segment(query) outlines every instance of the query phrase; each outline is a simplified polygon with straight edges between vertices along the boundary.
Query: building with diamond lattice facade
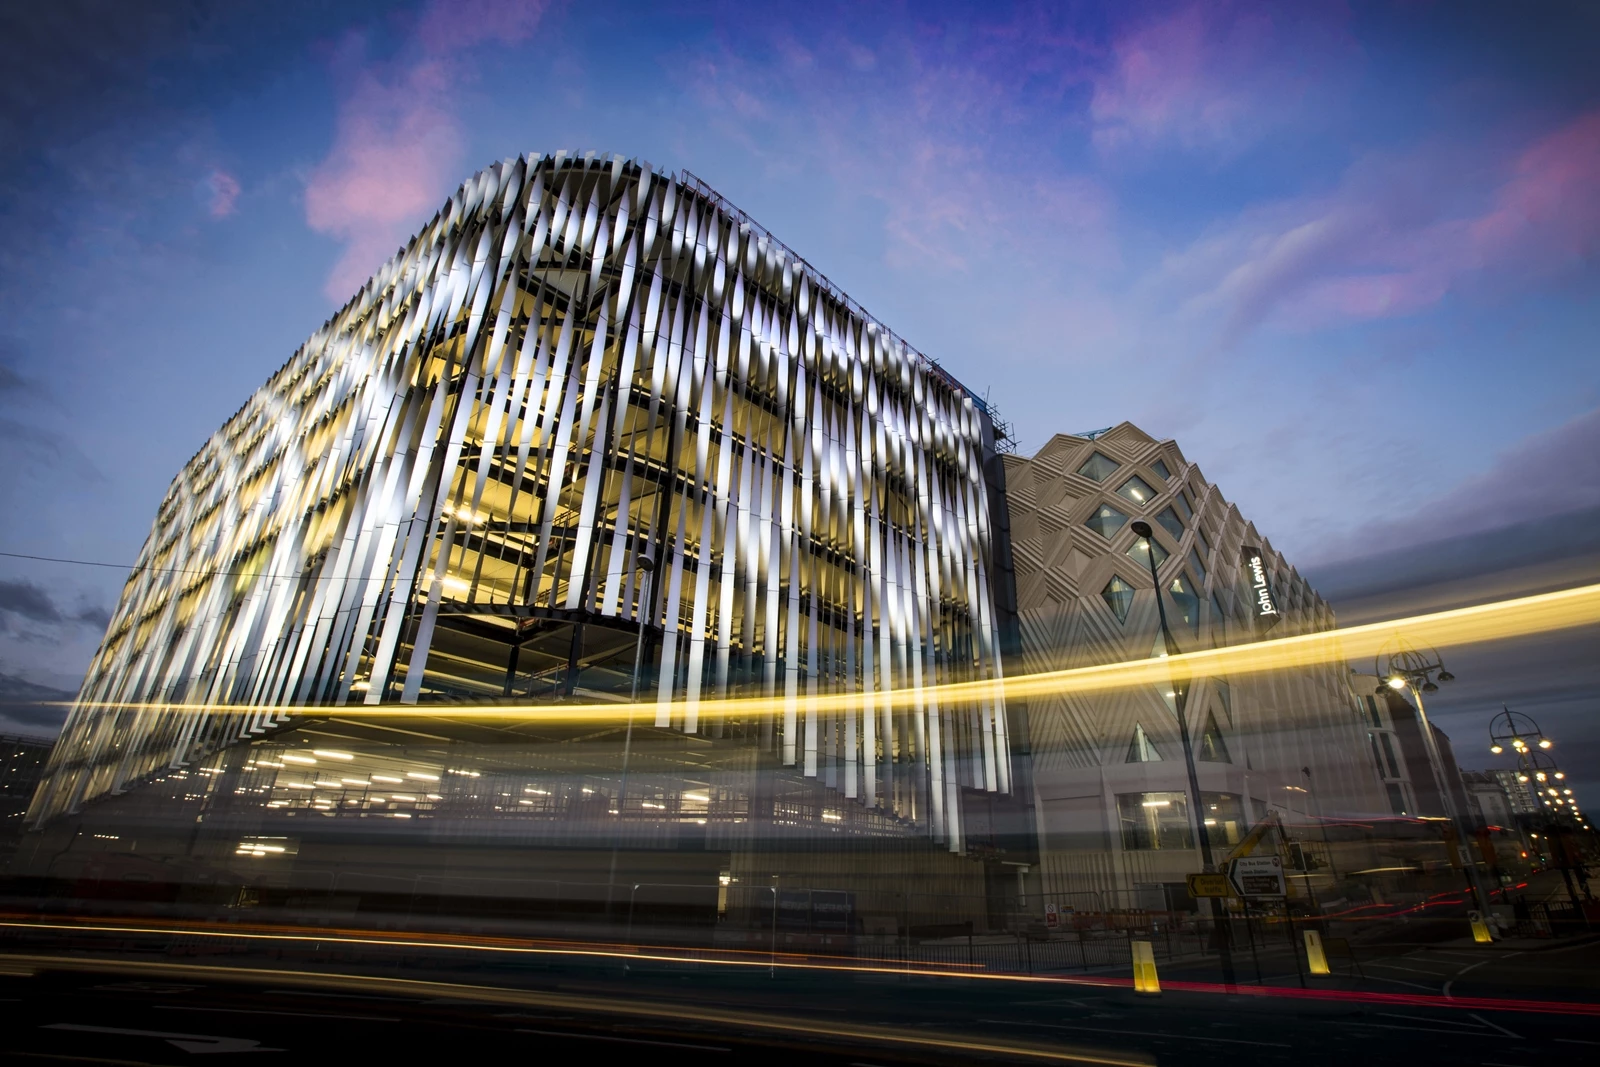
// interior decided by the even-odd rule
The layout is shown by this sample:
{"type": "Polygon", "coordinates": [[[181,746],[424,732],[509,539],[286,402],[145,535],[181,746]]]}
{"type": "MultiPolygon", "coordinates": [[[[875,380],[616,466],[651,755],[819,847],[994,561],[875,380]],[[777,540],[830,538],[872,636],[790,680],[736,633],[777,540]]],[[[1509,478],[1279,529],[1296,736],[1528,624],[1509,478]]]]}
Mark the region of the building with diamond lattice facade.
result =
{"type": "MultiPolygon", "coordinates": [[[[1126,423],[1095,433],[1055,436],[1032,456],[1004,456],[1007,510],[1021,634],[1014,675],[1164,655],[1145,541],[1132,531],[1132,521],[1142,519],[1152,527],[1152,547],[1174,639],[1182,652],[1333,628],[1333,612],[1299,574],[1175,445],[1126,423]],[[1256,592],[1263,579],[1276,603],[1271,617],[1260,615],[1256,592]]],[[[1029,700],[1029,724],[1044,894],[1080,911],[1108,907],[1188,905],[1183,876],[1201,870],[1173,690],[1144,686],[1103,693],[1069,694],[1029,700]]],[[[1320,823],[1337,815],[1390,813],[1368,750],[1365,717],[1342,664],[1320,669],[1189,681],[1184,708],[1197,769],[1205,825],[1220,860],[1271,810],[1298,826],[1307,849],[1330,848],[1320,823]]]]}

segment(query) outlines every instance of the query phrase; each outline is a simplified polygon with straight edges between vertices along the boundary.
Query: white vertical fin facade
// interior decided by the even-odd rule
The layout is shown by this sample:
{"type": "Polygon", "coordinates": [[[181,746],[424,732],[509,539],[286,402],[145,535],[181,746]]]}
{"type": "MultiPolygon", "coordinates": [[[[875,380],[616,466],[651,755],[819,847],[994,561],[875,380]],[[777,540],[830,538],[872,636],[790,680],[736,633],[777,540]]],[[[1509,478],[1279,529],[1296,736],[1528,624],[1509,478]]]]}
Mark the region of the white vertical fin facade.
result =
{"type": "Polygon", "coordinates": [[[660,700],[657,725],[754,743],[857,803],[887,809],[959,850],[961,789],[1008,791],[1010,755],[1003,700],[957,708],[930,700],[874,701],[874,692],[1001,677],[983,461],[984,405],[698,178],[657,174],[632,159],[561,154],[504,161],[467,181],[420,233],[210,439],[170,486],[28,816],[35,823],[284,723],[283,705],[534,699],[558,686],[602,689],[608,662],[632,664],[632,637],[642,617],[654,666],[639,693],[660,700]],[[774,715],[745,724],[697,714],[701,703],[730,695],[775,697],[774,715]],[[518,664],[518,644],[561,625],[573,652],[558,666],[518,664]],[[821,715],[810,698],[838,690],[861,693],[859,708],[821,715]]]}

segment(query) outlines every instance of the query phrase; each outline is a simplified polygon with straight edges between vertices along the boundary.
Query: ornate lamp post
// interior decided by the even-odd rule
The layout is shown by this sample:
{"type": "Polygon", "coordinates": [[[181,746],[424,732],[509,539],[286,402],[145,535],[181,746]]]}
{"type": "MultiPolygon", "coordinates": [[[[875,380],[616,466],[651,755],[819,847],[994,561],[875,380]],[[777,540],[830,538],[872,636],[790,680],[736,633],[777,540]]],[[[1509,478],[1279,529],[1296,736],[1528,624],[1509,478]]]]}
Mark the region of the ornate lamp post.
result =
{"type": "MultiPolygon", "coordinates": [[[[1453,681],[1455,676],[1445,668],[1437,651],[1428,646],[1416,647],[1398,633],[1377,653],[1374,672],[1379,680],[1377,692],[1383,693],[1385,689],[1410,692],[1416,708],[1425,751],[1441,800],[1444,815],[1451,825],[1457,845],[1464,852],[1462,832],[1465,823],[1449,784],[1450,769],[1445,766],[1426,712],[1423,695],[1438,692],[1439,684],[1453,681]]],[[[1461,860],[1469,890],[1480,914],[1487,916],[1489,895],[1482,885],[1476,861],[1458,856],[1461,860]]]]}
{"type": "Polygon", "coordinates": [[[1564,784],[1566,776],[1549,754],[1555,743],[1544,734],[1538,723],[1529,716],[1506,707],[1490,722],[1490,752],[1499,756],[1510,748],[1517,756],[1517,781],[1532,793],[1545,813],[1544,829],[1552,860],[1561,872],[1569,899],[1580,916],[1583,912],[1578,893],[1574,885],[1564,839],[1562,835],[1564,816],[1576,825],[1582,826],[1571,789],[1564,784]]]}
{"type": "MultiPolygon", "coordinates": [[[[1204,872],[1214,873],[1215,866],[1210,836],[1205,825],[1204,810],[1186,717],[1187,680],[1179,678],[1173,673],[1173,704],[1179,730],[1187,774],[1190,800],[1204,872]]],[[[1149,568],[1153,582],[1165,655],[1170,658],[1180,651],[1169,629],[1152,543],[1153,531],[1149,523],[1139,520],[1129,525],[1134,534],[1144,540],[1149,568]]],[[[1220,900],[1212,896],[1210,900],[1214,925],[1218,933],[1218,943],[1225,985],[1232,987],[1235,983],[1230,944],[1231,932],[1220,900]]]]}

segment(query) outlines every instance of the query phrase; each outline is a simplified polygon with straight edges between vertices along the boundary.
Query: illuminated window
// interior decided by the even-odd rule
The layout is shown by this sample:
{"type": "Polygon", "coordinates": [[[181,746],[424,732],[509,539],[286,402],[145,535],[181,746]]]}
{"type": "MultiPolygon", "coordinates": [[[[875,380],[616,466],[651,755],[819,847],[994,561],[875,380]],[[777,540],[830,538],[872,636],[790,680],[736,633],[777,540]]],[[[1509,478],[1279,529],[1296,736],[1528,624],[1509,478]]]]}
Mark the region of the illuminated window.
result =
{"type": "Polygon", "coordinates": [[[1214,713],[1208,712],[1205,728],[1200,739],[1199,750],[1196,757],[1199,761],[1219,763],[1232,763],[1231,756],[1216,721],[1214,713]]]}
{"type": "Polygon", "coordinates": [[[1184,535],[1185,528],[1183,523],[1173,509],[1169,507],[1156,516],[1156,522],[1160,525],[1176,540],[1181,540],[1184,535]]]}
{"type": "Polygon", "coordinates": [[[1237,845],[1248,830],[1248,825],[1240,797],[1235,794],[1202,792],[1202,814],[1212,846],[1224,845],[1229,846],[1237,845]]]}
{"type": "Polygon", "coordinates": [[[1151,464],[1151,470],[1159,476],[1164,481],[1172,479],[1172,475],[1169,469],[1162,459],[1158,458],[1151,464]]]}
{"type": "Polygon", "coordinates": [[[1155,496],[1157,492],[1139,476],[1133,475],[1116,491],[1123,497],[1140,506],[1148,505],[1155,496]]]}
{"type": "Polygon", "coordinates": [[[1147,542],[1151,546],[1148,552],[1146,547],[1147,541],[1141,538],[1135,541],[1127,551],[1127,555],[1139,562],[1142,567],[1148,569],[1150,553],[1153,552],[1157,569],[1170,557],[1169,551],[1162,545],[1160,541],[1152,538],[1147,542]]]}
{"type": "Polygon", "coordinates": [[[1116,795],[1123,848],[1130,851],[1191,849],[1195,846],[1187,806],[1187,796],[1181,792],[1143,792],[1116,795]]]}
{"type": "Polygon", "coordinates": [[[1090,528],[1109,540],[1127,521],[1129,517],[1108,504],[1102,504],[1089,518],[1085,524],[1090,528]]]}
{"type": "Polygon", "coordinates": [[[1097,450],[1089,458],[1077,471],[1079,475],[1100,483],[1118,469],[1118,464],[1097,450]]]}
{"type": "Polygon", "coordinates": [[[1133,587],[1119,576],[1113,576],[1100,594],[1121,623],[1125,622],[1134,596],[1133,587]]]}
{"type": "Polygon", "coordinates": [[[1134,734],[1129,747],[1125,761],[1129,763],[1160,762],[1164,759],[1148,737],[1141,724],[1136,724],[1134,734]]]}
{"type": "Polygon", "coordinates": [[[1190,627],[1192,632],[1199,634],[1200,616],[1200,601],[1195,589],[1193,581],[1188,575],[1181,574],[1170,584],[1169,591],[1180,616],[1190,627]]]}

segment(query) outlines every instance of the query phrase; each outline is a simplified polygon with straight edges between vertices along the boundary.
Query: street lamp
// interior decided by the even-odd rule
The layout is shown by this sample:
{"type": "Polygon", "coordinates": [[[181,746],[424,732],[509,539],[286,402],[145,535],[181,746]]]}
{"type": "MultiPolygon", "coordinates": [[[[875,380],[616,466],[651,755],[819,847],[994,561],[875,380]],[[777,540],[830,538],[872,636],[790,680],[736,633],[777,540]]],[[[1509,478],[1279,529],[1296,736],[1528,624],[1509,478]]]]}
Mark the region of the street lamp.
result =
{"type": "MultiPolygon", "coordinates": [[[[1425,709],[1423,694],[1438,692],[1437,682],[1451,682],[1456,677],[1443,667],[1439,653],[1430,647],[1417,648],[1398,633],[1380,649],[1375,659],[1375,673],[1381,680],[1377,691],[1381,693],[1384,687],[1397,691],[1410,690],[1415,704],[1426,755],[1439,792],[1444,814],[1454,828],[1457,847],[1464,851],[1462,832],[1466,824],[1456,806],[1454,794],[1449,787],[1449,770],[1445,767],[1425,709]]],[[[1489,896],[1481,884],[1477,862],[1469,860],[1462,863],[1470,892],[1477,902],[1479,912],[1487,917],[1489,896]]]]}
{"type": "MultiPolygon", "coordinates": [[[[1172,672],[1174,710],[1177,719],[1187,774],[1190,799],[1204,871],[1214,874],[1215,866],[1210,837],[1205,825],[1204,808],[1186,718],[1187,683],[1172,672]]],[[[1153,530],[1149,524],[1137,519],[1129,525],[1133,533],[1145,542],[1145,552],[1154,588],[1163,642],[1164,655],[1169,658],[1178,654],[1179,650],[1170,630],[1161,590],[1152,540],[1153,530]]],[[[1219,899],[1210,897],[1214,926],[1220,931],[1219,948],[1225,986],[1231,987],[1235,984],[1226,914],[1219,899]]]]}
{"type": "Polygon", "coordinates": [[[635,714],[638,698],[645,630],[652,613],[653,576],[655,565],[651,557],[641,553],[637,559],[637,567],[642,574],[636,615],[638,623],[635,657],[617,802],[617,822],[613,835],[613,844],[607,888],[607,914],[611,909],[620,840],[625,823],[625,800],[635,714]]]}
{"type": "Polygon", "coordinates": [[[1544,735],[1538,723],[1528,715],[1514,711],[1503,705],[1503,711],[1492,719],[1490,729],[1491,751],[1499,755],[1508,744],[1517,754],[1517,778],[1540,802],[1535,811],[1543,810],[1546,820],[1543,824],[1551,858],[1561,872],[1570,901],[1581,916],[1582,908],[1572,876],[1562,833],[1562,814],[1568,815],[1574,825],[1585,827],[1571,790],[1557,785],[1567,778],[1547,752],[1553,747],[1553,741],[1544,735]]]}

